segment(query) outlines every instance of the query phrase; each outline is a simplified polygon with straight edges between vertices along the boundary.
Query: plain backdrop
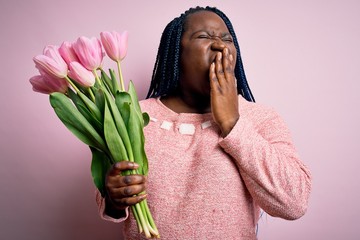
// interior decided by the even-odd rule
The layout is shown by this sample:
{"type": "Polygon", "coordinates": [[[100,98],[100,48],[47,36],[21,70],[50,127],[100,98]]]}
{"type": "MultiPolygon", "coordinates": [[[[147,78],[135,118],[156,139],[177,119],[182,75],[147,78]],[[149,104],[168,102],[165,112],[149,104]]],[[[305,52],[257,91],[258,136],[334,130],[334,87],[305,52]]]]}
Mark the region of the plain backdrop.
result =
{"type": "MultiPolygon", "coordinates": [[[[31,58],[41,53],[46,44],[60,45],[64,41],[74,41],[78,36],[98,37],[101,31],[129,31],[129,44],[128,55],[122,64],[125,80],[133,80],[141,98],[144,98],[149,85],[161,33],[167,23],[190,7],[208,5],[217,7],[226,13],[231,20],[237,34],[248,80],[257,102],[274,107],[283,117],[291,130],[295,144],[303,161],[311,170],[313,177],[313,189],[307,214],[299,220],[287,221],[264,214],[259,223],[259,239],[266,240],[290,239],[294,240],[313,239],[358,239],[360,186],[359,119],[360,61],[360,0],[317,0],[291,1],[285,0],[257,1],[177,1],[155,0],[150,1],[128,0],[115,1],[55,0],[0,0],[0,52],[1,56],[0,133],[0,239],[8,240],[69,239],[80,239],[95,240],[100,239],[117,240],[122,239],[118,224],[103,221],[98,216],[90,170],[90,150],[64,127],[49,105],[48,96],[32,92],[28,79],[38,73],[31,58]]],[[[113,63],[108,61],[105,65],[114,69],[113,63]]]]}

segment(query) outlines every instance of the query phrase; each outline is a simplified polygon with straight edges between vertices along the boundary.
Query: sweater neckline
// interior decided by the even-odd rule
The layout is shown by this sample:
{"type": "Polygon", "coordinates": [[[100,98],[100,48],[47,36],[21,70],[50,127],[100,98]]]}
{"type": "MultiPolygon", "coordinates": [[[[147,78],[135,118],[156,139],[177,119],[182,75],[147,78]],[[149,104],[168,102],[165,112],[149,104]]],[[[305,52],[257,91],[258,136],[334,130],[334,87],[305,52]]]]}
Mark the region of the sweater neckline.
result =
{"type": "Polygon", "coordinates": [[[171,120],[177,120],[193,122],[194,121],[198,122],[199,121],[203,121],[212,120],[212,113],[206,113],[202,114],[198,113],[179,113],[175,112],[171,109],[166,106],[161,102],[160,97],[157,97],[156,100],[157,104],[159,107],[159,113],[165,118],[171,120]]]}

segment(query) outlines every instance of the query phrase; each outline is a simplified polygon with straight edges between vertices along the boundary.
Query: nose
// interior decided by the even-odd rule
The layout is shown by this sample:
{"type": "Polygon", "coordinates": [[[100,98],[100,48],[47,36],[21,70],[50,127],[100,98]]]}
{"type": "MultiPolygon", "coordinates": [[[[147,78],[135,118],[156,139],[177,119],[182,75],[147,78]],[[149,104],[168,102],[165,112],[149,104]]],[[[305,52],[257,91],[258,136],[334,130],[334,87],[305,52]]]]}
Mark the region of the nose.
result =
{"type": "Polygon", "coordinates": [[[220,40],[222,39],[218,37],[214,37],[213,39],[212,37],[213,41],[211,45],[211,49],[214,51],[218,51],[222,52],[225,47],[226,47],[222,40],[220,40]]]}

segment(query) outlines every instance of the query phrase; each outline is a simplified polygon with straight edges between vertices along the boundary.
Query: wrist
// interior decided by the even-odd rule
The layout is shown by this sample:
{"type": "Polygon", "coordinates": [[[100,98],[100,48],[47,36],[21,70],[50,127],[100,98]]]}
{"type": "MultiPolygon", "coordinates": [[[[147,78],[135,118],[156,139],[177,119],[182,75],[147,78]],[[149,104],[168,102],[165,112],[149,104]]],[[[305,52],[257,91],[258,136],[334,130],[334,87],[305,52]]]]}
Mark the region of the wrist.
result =
{"type": "Polygon", "coordinates": [[[236,124],[239,118],[239,116],[238,116],[235,118],[222,123],[220,127],[221,131],[221,136],[224,138],[228,135],[236,124]]]}
{"type": "Polygon", "coordinates": [[[116,207],[114,203],[113,203],[109,197],[110,196],[105,196],[105,208],[104,212],[106,215],[115,219],[119,219],[125,217],[126,215],[126,207],[124,208],[120,208],[116,207]]]}

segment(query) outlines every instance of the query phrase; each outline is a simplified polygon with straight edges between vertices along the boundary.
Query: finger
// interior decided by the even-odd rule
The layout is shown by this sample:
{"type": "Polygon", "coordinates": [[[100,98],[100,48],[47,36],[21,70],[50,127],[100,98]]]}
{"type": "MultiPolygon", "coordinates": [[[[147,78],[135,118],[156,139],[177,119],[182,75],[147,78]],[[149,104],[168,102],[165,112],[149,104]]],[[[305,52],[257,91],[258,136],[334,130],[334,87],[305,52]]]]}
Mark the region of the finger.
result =
{"type": "Polygon", "coordinates": [[[117,206],[131,206],[136,204],[142,201],[147,198],[147,194],[143,194],[135,196],[119,199],[113,200],[113,201],[116,205],[117,206]]]}
{"type": "Polygon", "coordinates": [[[112,188],[108,189],[108,196],[112,199],[120,199],[126,197],[130,197],[139,194],[144,191],[146,190],[146,185],[144,182],[143,184],[133,185],[122,187],[116,188],[112,188]]]}
{"type": "Polygon", "coordinates": [[[121,177],[119,182],[119,186],[121,187],[135,185],[140,184],[144,184],[146,182],[146,178],[142,175],[137,174],[135,175],[129,175],[121,177]]]}
{"type": "Polygon", "coordinates": [[[231,62],[230,57],[232,57],[232,56],[229,52],[228,48],[224,48],[223,53],[223,59],[222,57],[223,69],[226,82],[227,81],[232,80],[233,78],[234,71],[231,62]]]}
{"type": "MultiPolygon", "coordinates": [[[[229,57],[230,62],[231,66],[235,66],[234,62],[234,58],[232,54],[230,54],[229,57]]],[[[234,75],[234,83],[236,87],[237,85],[237,80],[235,76],[235,72],[234,75]]],[[[234,72],[234,69],[233,70],[234,72]]]]}
{"type": "Polygon", "coordinates": [[[216,91],[219,90],[220,86],[218,82],[218,81],[215,71],[215,63],[213,62],[210,66],[209,75],[210,83],[210,87],[212,91],[216,91]]]}
{"type": "Polygon", "coordinates": [[[229,54],[229,56],[230,64],[233,65],[234,59],[233,55],[231,54],[229,54]]]}
{"type": "Polygon", "coordinates": [[[225,77],[223,67],[223,63],[222,61],[223,57],[221,52],[218,52],[215,61],[215,70],[216,76],[218,80],[218,83],[221,87],[224,83],[224,79],[225,77]]]}
{"type": "Polygon", "coordinates": [[[139,194],[144,191],[146,190],[145,184],[139,184],[137,185],[133,185],[125,187],[120,188],[116,190],[115,194],[118,194],[118,196],[125,197],[130,197],[139,194]]]}
{"type": "Polygon", "coordinates": [[[133,174],[135,175],[120,176],[122,175],[110,176],[106,179],[106,183],[105,183],[107,191],[110,192],[115,193],[120,188],[136,185],[146,184],[146,180],[145,176],[137,174],[133,174]]]}
{"type": "Polygon", "coordinates": [[[108,174],[111,176],[115,176],[120,174],[122,171],[129,170],[133,170],[138,168],[140,166],[137,163],[128,161],[122,161],[120,162],[114,163],[110,169],[108,174]]]}

